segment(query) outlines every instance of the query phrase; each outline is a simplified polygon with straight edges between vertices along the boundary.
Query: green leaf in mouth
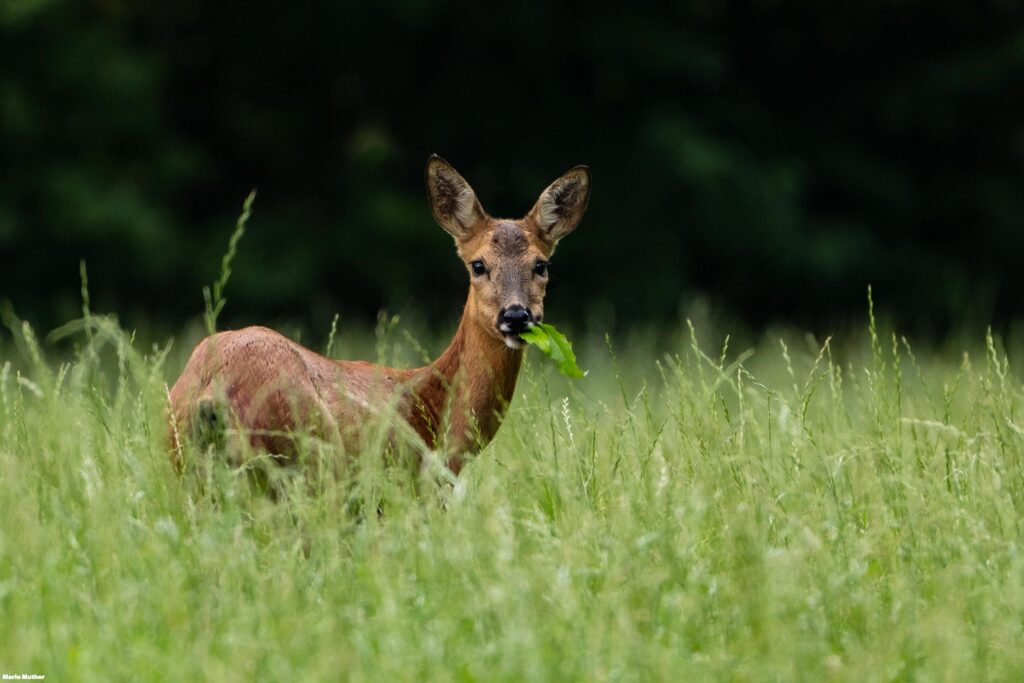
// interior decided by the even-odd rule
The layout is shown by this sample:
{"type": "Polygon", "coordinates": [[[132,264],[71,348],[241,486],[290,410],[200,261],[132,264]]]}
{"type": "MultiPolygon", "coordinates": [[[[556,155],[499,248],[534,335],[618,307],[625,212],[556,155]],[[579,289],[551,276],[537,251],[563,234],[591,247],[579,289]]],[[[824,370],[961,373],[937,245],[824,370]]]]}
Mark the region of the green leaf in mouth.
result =
{"type": "Polygon", "coordinates": [[[574,378],[582,378],[585,374],[578,366],[571,344],[564,335],[551,325],[543,323],[537,323],[518,335],[526,343],[532,345],[552,360],[563,375],[574,378]]]}

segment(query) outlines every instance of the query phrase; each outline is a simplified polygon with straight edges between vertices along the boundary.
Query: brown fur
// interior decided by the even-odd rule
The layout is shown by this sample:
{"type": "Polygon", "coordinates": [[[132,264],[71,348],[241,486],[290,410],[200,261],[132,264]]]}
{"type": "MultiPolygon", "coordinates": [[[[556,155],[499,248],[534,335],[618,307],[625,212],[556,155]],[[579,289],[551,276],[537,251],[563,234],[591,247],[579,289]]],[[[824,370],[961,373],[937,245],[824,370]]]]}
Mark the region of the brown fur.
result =
{"type": "Polygon", "coordinates": [[[428,164],[427,179],[433,213],[438,222],[456,238],[458,252],[470,271],[471,285],[460,324],[449,347],[430,365],[415,369],[390,368],[359,361],[334,361],[312,351],[265,327],[253,327],[214,335],[200,341],[170,394],[172,460],[180,466],[181,437],[195,431],[198,408],[206,401],[227,407],[226,418],[246,436],[253,447],[289,458],[294,455],[293,431],[306,428],[322,438],[357,448],[360,430],[374,412],[391,405],[429,447],[447,453],[449,467],[458,474],[465,454],[476,451],[491,441],[512,398],[522,360],[521,344],[508,340],[497,327],[499,310],[514,303],[528,307],[536,320],[541,320],[547,277],[533,272],[538,259],[548,259],[558,238],[572,230],[582,216],[589,190],[589,174],[579,166],[548,187],[528,216],[515,222],[487,217],[469,185],[452,167],[435,155],[428,164]],[[478,259],[487,264],[487,275],[474,276],[470,264],[478,259]],[[557,203],[571,194],[575,206],[557,203]],[[571,180],[572,192],[565,192],[565,178],[571,180]],[[562,217],[572,215],[571,224],[562,217]]]}

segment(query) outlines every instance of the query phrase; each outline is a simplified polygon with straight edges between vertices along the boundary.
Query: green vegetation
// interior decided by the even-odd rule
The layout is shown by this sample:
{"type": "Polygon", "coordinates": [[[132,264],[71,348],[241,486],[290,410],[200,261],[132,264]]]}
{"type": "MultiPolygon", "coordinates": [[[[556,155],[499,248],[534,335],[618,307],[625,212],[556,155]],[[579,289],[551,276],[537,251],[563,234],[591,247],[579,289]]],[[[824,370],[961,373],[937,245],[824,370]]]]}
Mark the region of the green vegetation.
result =
{"type": "MultiPolygon", "coordinates": [[[[1015,680],[1023,674],[1024,562],[1020,546],[1024,486],[1022,388],[997,340],[990,338],[968,353],[919,350],[872,327],[859,339],[837,343],[770,334],[751,355],[691,330],[658,340],[640,335],[606,347],[599,335],[577,334],[579,357],[592,370],[584,381],[567,380],[531,355],[504,427],[453,486],[417,479],[404,467],[386,467],[379,451],[360,454],[334,478],[316,480],[292,471],[275,503],[214,454],[201,477],[172,472],[164,445],[166,389],[190,348],[186,341],[145,351],[112,321],[87,310],[85,319],[61,331],[78,347],[62,360],[45,357],[31,329],[7,317],[16,341],[0,349],[0,670],[46,674],[49,680],[750,680],[1015,680]]],[[[376,342],[388,361],[415,353],[387,324],[376,342]]],[[[372,338],[343,329],[331,340],[339,356],[373,345],[372,338]]]]}
{"type": "Polygon", "coordinates": [[[552,325],[544,323],[536,323],[527,331],[519,335],[521,339],[535,348],[554,362],[558,370],[564,375],[574,378],[582,378],[585,374],[577,365],[575,354],[570,343],[564,334],[559,331],[552,325]]]}
{"type": "Polygon", "coordinates": [[[951,680],[1024,680],[1024,557],[1020,552],[1024,493],[1024,388],[999,334],[917,347],[875,325],[829,339],[780,331],[737,345],[698,312],[704,298],[742,334],[779,320],[821,331],[860,315],[863,282],[876,283],[895,322],[928,340],[987,321],[1020,341],[1024,303],[1021,97],[1016,99],[1024,57],[1024,3],[704,3],[598,6],[528,0],[475,7],[460,3],[295,3],[285,9],[229,3],[0,2],[0,321],[0,454],[0,673],[43,673],[51,680],[951,680]],[[593,168],[596,192],[581,230],[559,249],[548,317],[578,331],[576,352],[553,327],[523,335],[555,364],[530,352],[508,418],[495,440],[455,479],[433,452],[420,464],[383,451],[390,424],[373,425],[364,453],[339,454],[332,446],[304,437],[299,468],[186,444],[186,473],[172,471],[167,453],[166,393],[201,333],[253,323],[326,332],[327,355],[416,365],[445,346],[414,324],[444,320],[465,294],[465,272],[424,202],[422,165],[432,151],[452,159],[496,215],[521,216],[555,174],[581,162],[593,168]],[[230,231],[240,200],[254,184],[262,189],[259,212],[248,226],[253,193],[230,231]],[[382,308],[406,311],[413,327],[382,313],[376,332],[359,326],[382,308]],[[681,310],[693,310],[699,324],[669,329],[681,310]],[[76,317],[41,340],[15,309],[43,330],[76,317]],[[141,341],[178,331],[173,345],[141,341]],[[124,325],[96,311],[120,310],[124,325]]]}
{"type": "MultiPolygon", "coordinates": [[[[236,226],[229,241],[228,248],[221,262],[220,277],[211,287],[203,287],[203,296],[205,304],[205,311],[204,318],[208,334],[214,334],[217,330],[217,319],[226,304],[223,294],[231,275],[231,264],[237,252],[237,246],[245,232],[246,225],[251,215],[253,205],[257,192],[253,190],[249,194],[244,202],[242,211],[236,222],[236,226]]],[[[85,296],[85,284],[83,284],[83,296],[85,296]]]]}

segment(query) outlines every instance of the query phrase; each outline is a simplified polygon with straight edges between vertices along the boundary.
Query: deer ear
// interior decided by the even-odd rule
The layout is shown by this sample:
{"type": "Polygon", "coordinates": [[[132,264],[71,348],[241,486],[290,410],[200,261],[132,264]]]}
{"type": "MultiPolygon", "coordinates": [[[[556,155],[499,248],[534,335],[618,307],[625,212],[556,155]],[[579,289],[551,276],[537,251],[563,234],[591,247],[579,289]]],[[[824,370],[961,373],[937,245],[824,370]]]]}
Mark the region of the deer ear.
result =
{"type": "Polygon", "coordinates": [[[590,191],[590,173],[587,167],[582,165],[573,168],[560,177],[543,191],[529,215],[537,224],[541,237],[548,242],[553,244],[576,228],[585,213],[588,203],[590,191]]]}
{"type": "Polygon", "coordinates": [[[426,181],[432,213],[438,224],[458,240],[466,239],[486,216],[474,192],[466,180],[447,162],[435,154],[429,158],[426,169],[426,181]]]}

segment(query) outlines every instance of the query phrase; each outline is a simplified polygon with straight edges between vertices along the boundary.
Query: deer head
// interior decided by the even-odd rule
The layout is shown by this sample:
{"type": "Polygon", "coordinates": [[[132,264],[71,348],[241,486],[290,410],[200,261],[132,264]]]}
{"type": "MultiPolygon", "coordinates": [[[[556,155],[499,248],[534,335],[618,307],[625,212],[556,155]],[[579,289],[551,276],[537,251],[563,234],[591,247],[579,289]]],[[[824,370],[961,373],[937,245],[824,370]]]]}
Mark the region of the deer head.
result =
{"type": "Polygon", "coordinates": [[[426,170],[427,187],[433,215],[438,224],[455,238],[457,252],[467,267],[471,285],[465,312],[489,335],[504,342],[509,348],[520,349],[523,343],[518,335],[543,318],[543,301],[548,280],[549,260],[559,240],[576,228],[586,211],[590,189],[590,175],[586,166],[577,166],[558,178],[542,192],[532,209],[523,218],[516,220],[492,218],[485,212],[470,185],[450,164],[434,154],[428,162],[426,170]]]}

